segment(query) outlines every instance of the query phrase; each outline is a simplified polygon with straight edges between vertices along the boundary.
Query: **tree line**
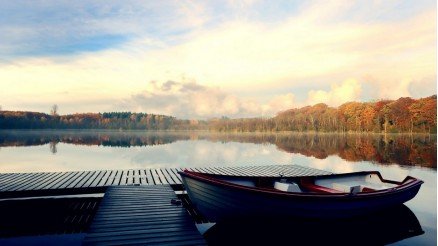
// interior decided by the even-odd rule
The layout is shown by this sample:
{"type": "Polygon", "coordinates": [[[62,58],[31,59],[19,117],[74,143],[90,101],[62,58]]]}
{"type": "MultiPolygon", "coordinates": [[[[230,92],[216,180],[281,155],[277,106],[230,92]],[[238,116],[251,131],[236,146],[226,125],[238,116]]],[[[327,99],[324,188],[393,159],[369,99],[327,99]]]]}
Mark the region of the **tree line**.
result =
{"type": "Polygon", "coordinates": [[[436,133],[437,129],[437,97],[434,95],[426,98],[415,99],[404,97],[397,100],[383,100],[372,102],[350,102],[343,104],[336,108],[321,103],[311,106],[291,109],[278,113],[275,117],[267,118],[250,118],[232,119],[225,117],[206,120],[188,120],[178,119],[172,116],[142,113],[124,112],[89,113],[61,115],[57,114],[58,107],[54,104],[50,114],[34,112],[12,111],[0,111],[0,129],[112,129],[135,130],[204,130],[230,132],[264,132],[287,131],[305,132],[309,131],[322,132],[360,132],[393,133],[407,132],[436,133]]]}
{"type": "Polygon", "coordinates": [[[180,120],[170,116],[142,113],[120,112],[92,113],[71,114],[67,115],[49,114],[34,112],[10,111],[2,111],[0,114],[0,129],[96,129],[151,130],[193,130],[194,128],[189,120],[180,120]]]}
{"type": "Polygon", "coordinates": [[[322,103],[311,106],[287,110],[279,113],[274,117],[270,118],[217,119],[209,122],[210,129],[221,131],[237,131],[241,132],[262,131],[291,131],[304,132],[308,131],[323,132],[360,132],[393,133],[409,132],[436,133],[437,129],[437,97],[434,95],[426,98],[415,99],[404,97],[397,100],[383,100],[372,102],[350,102],[343,104],[336,108],[327,105],[322,103]]]}

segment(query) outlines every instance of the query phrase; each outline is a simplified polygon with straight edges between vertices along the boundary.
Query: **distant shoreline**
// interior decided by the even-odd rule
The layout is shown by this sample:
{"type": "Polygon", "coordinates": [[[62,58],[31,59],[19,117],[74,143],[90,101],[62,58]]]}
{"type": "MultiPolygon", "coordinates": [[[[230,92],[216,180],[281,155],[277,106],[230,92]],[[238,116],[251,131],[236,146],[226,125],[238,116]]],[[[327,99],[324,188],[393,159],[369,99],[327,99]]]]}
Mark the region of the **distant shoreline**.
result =
{"type": "Polygon", "coordinates": [[[244,132],[234,131],[223,131],[195,129],[193,130],[149,130],[127,129],[118,130],[114,129],[84,129],[86,128],[78,129],[62,129],[54,128],[52,129],[47,128],[43,129],[0,129],[0,132],[66,132],[99,132],[106,133],[104,132],[115,133],[202,133],[225,134],[291,134],[298,135],[296,134],[315,135],[437,135],[437,133],[417,132],[399,132],[395,133],[373,132],[357,132],[353,131],[347,132],[329,132],[307,131],[301,131],[303,132],[295,131],[248,131],[244,132]]]}
{"type": "Polygon", "coordinates": [[[405,133],[412,134],[416,133],[437,134],[437,99],[436,94],[425,98],[415,99],[404,97],[394,100],[384,100],[373,102],[351,102],[345,103],[336,108],[322,103],[300,108],[295,108],[280,112],[276,116],[265,118],[261,117],[255,118],[230,118],[226,116],[206,120],[190,119],[179,119],[173,116],[146,113],[126,112],[84,113],[77,114],[59,115],[57,111],[58,107],[54,105],[51,114],[37,112],[15,111],[0,111],[0,129],[96,129],[121,131],[126,130],[190,131],[194,130],[218,132],[310,132],[347,134],[352,133],[374,133],[378,134],[405,133]]]}

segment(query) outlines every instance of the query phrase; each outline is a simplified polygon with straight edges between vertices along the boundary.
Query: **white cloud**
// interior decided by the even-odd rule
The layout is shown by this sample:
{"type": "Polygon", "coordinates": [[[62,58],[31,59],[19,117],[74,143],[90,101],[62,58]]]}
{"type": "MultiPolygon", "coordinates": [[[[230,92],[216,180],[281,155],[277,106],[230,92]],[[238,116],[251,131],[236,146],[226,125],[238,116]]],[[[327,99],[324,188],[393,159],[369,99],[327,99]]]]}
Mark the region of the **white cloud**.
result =
{"type": "Polygon", "coordinates": [[[119,104],[112,106],[123,110],[132,110],[144,112],[173,115],[182,118],[206,118],[226,116],[235,117],[271,116],[280,111],[291,108],[294,102],[294,95],[290,93],[276,96],[266,103],[260,102],[253,99],[241,98],[225,92],[218,88],[201,85],[193,81],[189,82],[174,82],[176,81],[159,82],[153,81],[148,84],[147,89],[141,93],[133,95],[129,98],[120,100],[119,104]]]}
{"type": "Polygon", "coordinates": [[[269,115],[273,113],[277,113],[294,107],[295,105],[295,97],[292,93],[288,93],[283,95],[278,95],[274,97],[266,104],[262,106],[263,112],[269,115]]]}
{"type": "MultiPolygon", "coordinates": [[[[67,56],[18,59],[12,62],[0,64],[0,86],[6,89],[0,90],[1,104],[7,109],[19,109],[20,104],[33,105],[46,104],[45,109],[53,103],[75,105],[78,110],[95,111],[113,110],[109,107],[98,103],[102,102],[122,100],[130,95],[137,95],[148,85],[146,81],[180,81],[186,83],[185,78],[192,78],[207,89],[201,92],[182,93],[173,95],[186,104],[191,115],[226,114],[234,115],[269,114],[276,108],[289,107],[296,100],[291,93],[296,94],[295,88],[301,88],[301,93],[309,93],[308,103],[321,102],[336,105],[346,100],[360,100],[361,91],[368,88],[353,82],[345,82],[339,85],[334,84],[329,91],[319,90],[348,77],[362,82],[364,77],[371,77],[373,81],[368,81],[376,92],[373,96],[377,98],[389,96],[394,97],[408,95],[427,96],[436,90],[436,84],[432,82],[432,88],[417,84],[427,78],[436,78],[436,31],[435,10],[424,10],[420,14],[395,22],[380,22],[366,23],[337,20],[336,16],[344,15],[349,5],[327,2],[323,7],[316,4],[304,7],[299,14],[274,23],[232,19],[206,27],[202,27],[209,19],[202,5],[196,7],[193,12],[188,11],[189,3],[180,8],[180,16],[194,15],[182,26],[192,31],[185,32],[177,43],[167,38],[165,43],[158,37],[140,33],[138,38],[113,49],[67,56]],[[267,91],[281,91],[276,98],[266,99],[267,91]],[[264,97],[264,102],[246,97],[250,94],[255,98],[264,97]],[[92,99],[97,103],[89,105],[85,103],[92,99]],[[196,104],[188,106],[189,101],[196,104]]],[[[167,104],[162,113],[173,112],[177,106],[167,104]]],[[[21,109],[26,110],[42,110],[35,106],[21,109]]],[[[173,96],[166,91],[165,96],[173,96]]],[[[146,108],[136,105],[137,109],[146,108]]],[[[175,17],[170,23],[175,24],[175,17]]],[[[93,23],[109,26],[104,23],[93,23]]]]}
{"type": "Polygon", "coordinates": [[[327,104],[331,106],[338,106],[346,102],[358,100],[360,97],[362,89],[361,84],[357,80],[353,79],[347,79],[341,85],[336,84],[332,84],[330,91],[318,90],[311,90],[308,94],[308,98],[306,104],[313,105],[319,103],[323,103],[327,104]]]}

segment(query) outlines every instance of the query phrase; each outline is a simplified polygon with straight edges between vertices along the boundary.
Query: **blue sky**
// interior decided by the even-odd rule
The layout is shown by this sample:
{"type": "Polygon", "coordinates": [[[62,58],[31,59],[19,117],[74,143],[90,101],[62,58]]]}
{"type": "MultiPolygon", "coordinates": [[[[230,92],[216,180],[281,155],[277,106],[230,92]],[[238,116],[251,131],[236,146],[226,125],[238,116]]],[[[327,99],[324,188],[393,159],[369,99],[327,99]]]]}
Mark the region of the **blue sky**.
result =
{"type": "Polygon", "coordinates": [[[185,118],[205,118],[226,115],[233,117],[268,116],[285,109],[323,102],[335,107],[350,100],[366,101],[383,98],[397,98],[402,96],[421,97],[436,93],[436,1],[259,1],[255,0],[231,1],[46,1],[4,1],[0,3],[0,85],[6,89],[0,92],[0,105],[6,110],[30,110],[47,112],[54,103],[59,105],[61,113],[114,111],[123,110],[170,114],[185,118]],[[197,91],[183,90],[188,84],[200,85],[197,91]],[[170,90],[165,90],[164,84],[169,81],[176,82],[170,90]],[[176,105],[184,105],[185,109],[176,105]]]}

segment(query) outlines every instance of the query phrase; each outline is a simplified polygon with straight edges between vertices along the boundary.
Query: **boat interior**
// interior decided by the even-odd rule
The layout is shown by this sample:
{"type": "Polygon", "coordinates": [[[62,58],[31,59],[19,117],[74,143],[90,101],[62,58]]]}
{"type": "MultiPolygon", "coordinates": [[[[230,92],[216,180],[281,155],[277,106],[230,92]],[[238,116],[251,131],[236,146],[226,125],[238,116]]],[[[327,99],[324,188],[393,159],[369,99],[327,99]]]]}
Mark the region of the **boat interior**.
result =
{"type": "Polygon", "coordinates": [[[345,175],[336,175],[301,177],[280,177],[276,178],[270,177],[221,177],[220,179],[227,182],[250,187],[274,190],[287,192],[300,193],[354,193],[352,194],[360,193],[371,192],[389,189],[399,186],[403,182],[399,182],[381,179],[380,175],[375,172],[362,172],[345,175]]]}

